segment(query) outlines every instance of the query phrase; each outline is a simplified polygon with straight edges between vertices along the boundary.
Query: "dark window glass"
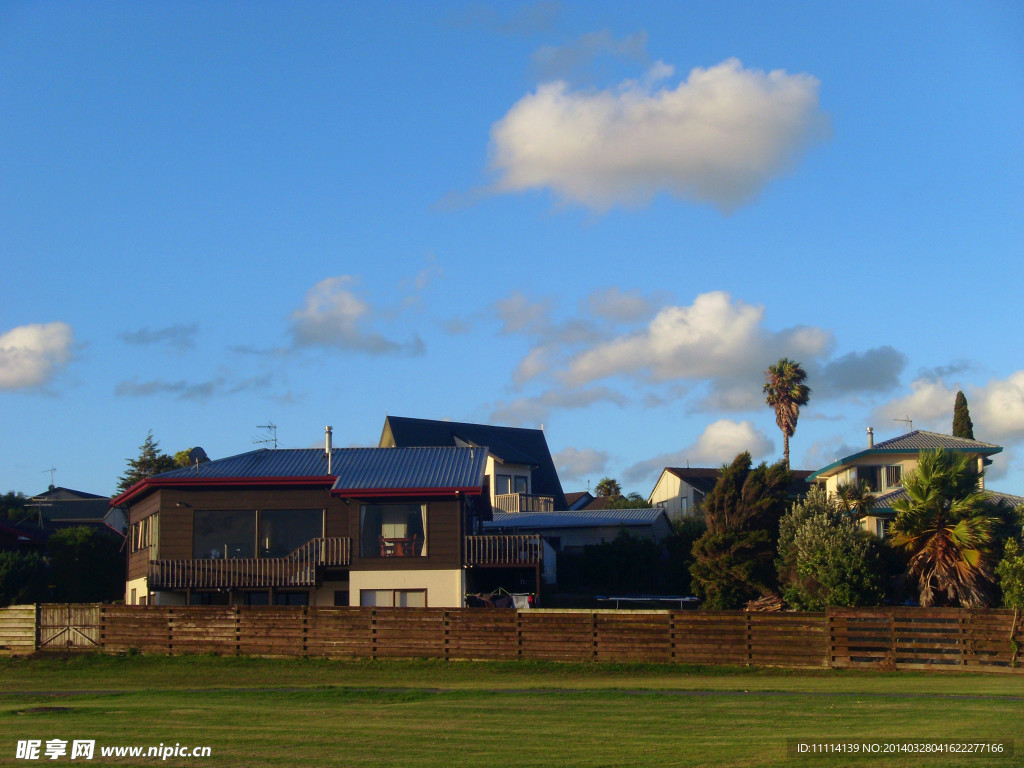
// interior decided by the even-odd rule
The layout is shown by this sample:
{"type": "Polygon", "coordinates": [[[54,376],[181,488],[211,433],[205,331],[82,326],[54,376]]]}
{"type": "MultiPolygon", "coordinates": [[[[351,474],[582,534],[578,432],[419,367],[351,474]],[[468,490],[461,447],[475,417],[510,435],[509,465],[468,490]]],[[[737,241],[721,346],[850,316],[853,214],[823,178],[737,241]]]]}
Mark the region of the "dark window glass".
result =
{"type": "Polygon", "coordinates": [[[265,606],[269,605],[269,592],[247,592],[245,595],[245,605],[250,606],[265,606]]]}
{"type": "Polygon", "coordinates": [[[255,510],[195,510],[194,515],[194,543],[193,556],[197,559],[250,558],[255,557],[256,519],[255,510]]]}
{"type": "Polygon", "coordinates": [[[302,592],[276,592],[274,599],[274,604],[281,606],[304,606],[309,605],[309,593],[304,591],[302,592]]]}
{"type": "Polygon", "coordinates": [[[867,485],[869,491],[877,493],[880,489],[880,483],[881,467],[877,466],[863,466],[857,468],[858,477],[858,481],[867,485]]]}
{"type": "Polygon", "coordinates": [[[321,538],[323,534],[323,514],[321,510],[260,510],[260,557],[273,558],[285,557],[311,540],[321,538]]]}
{"type": "Polygon", "coordinates": [[[528,477],[516,475],[518,476],[514,476],[514,492],[517,493],[528,494],[528,477]]]}
{"type": "Polygon", "coordinates": [[[501,495],[511,493],[511,476],[499,474],[495,476],[495,494],[501,495]]]}
{"type": "Polygon", "coordinates": [[[360,523],[360,556],[365,558],[382,557],[421,557],[427,555],[426,526],[426,506],[421,504],[383,504],[361,506],[360,523]]]}

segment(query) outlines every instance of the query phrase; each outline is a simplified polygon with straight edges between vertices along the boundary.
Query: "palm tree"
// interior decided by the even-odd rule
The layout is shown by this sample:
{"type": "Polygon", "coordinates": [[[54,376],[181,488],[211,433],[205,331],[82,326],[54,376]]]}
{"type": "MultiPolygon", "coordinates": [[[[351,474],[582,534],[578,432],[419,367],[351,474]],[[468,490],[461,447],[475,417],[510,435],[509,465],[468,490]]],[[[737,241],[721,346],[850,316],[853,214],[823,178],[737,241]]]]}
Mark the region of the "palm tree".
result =
{"type": "Polygon", "coordinates": [[[622,492],[621,485],[613,478],[606,476],[599,481],[594,490],[598,496],[615,497],[620,496],[622,492]]]}
{"type": "Polygon", "coordinates": [[[934,452],[922,452],[916,469],[904,476],[903,484],[907,495],[892,503],[896,516],[891,526],[892,544],[910,554],[908,574],[917,581],[920,605],[927,607],[938,604],[965,607],[981,607],[987,604],[993,577],[991,546],[998,520],[988,514],[987,501],[990,495],[978,490],[978,474],[971,457],[965,454],[955,455],[938,450],[934,452]]]}
{"type": "Polygon", "coordinates": [[[868,485],[864,480],[859,483],[841,483],[836,486],[836,497],[840,508],[849,516],[855,516],[859,517],[865,515],[876,497],[870,491],[868,485]]]}
{"type": "Polygon", "coordinates": [[[811,390],[803,383],[808,376],[799,363],[783,358],[766,370],[766,381],[763,387],[767,404],[774,408],[778,425],[784,436],[784,458],[787,469],[790,465],[789,439],[795,433],[800,407],[807,404],[811,390]]]}

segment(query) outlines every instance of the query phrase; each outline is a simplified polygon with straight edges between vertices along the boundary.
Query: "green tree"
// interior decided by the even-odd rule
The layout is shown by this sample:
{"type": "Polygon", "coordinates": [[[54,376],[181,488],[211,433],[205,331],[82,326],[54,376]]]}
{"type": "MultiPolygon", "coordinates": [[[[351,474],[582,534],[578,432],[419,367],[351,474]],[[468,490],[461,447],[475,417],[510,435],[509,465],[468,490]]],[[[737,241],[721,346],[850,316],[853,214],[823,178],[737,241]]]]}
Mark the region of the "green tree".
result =
{"type": "Polygon", "coordinates": [[[117,490],[122,493],[140,481],[150,476],[178,468],[173,457],[159,451],[159,443],[154,439],[151,429],[141,447],[138,458],[127,460],[128,470],[119,479],[117,490]]]}
{"type": "Polygon", "coordinates": [[[773,560],[775,554],[780,520],[786,509],[786,490],[792,475],[782,461],[770,466],[763,463],[752,470],[751,454],[744,452],[737,456],[732,463],[723,467],[715,486],[705,499],[703,507],[707,530],[694,544],[692,552],[694,561],[690,569],[694,590],[704,598],[704,607],[714,609],[736,608],[750,600],[772,592],[777,584],[773,560]]]}
{"type": "Polygon", "coordinates": [[[955,400],[952,433],[954,437],[974,439],[973,423],[970,417],[967,400],[963,392],[958,390],[955,400]]]}
{"type": "Polygon", "coordinates": [[[780,525],[777,565],[784,598],[792,606],[802,610],[822,610],[826,607],[876,605],[884,598],[886,577],[877,540],[861,530],[838,501],[829,497],[823,488],[812,488],[805,499],[794,504],[781,520],[780,525]]]}
{"type": "Polygon", "coordinates": [[[611,498],[605,508],[614,509],[647,508],[651,507],[646,500],[638,492],[631,492],[625,495],[618,495],[611,498]]]}
{"type": "Polygon", "coordinates": [[[60,530],[50,536],[47,548],[47,554],[51,568],[51,582],[54,586],[54,599],[63,602],[92,602],[117,600],[123,597],[126,561],[120,542],[89,527],[80,526],[60,530]]]}
{"type": "Polygon", "coordinates": [[[841,483],[836,486],[836,499],[839,506],[848,516],[864,516],[874,500],[874,496],[864,480],[858,484],[852,483],[841,483]]]}
{"type": "Polygon", "coordinates": [[[595,488],[595,493],[599,496],[606,496],[613,497],[620,496],[622,492],[622,488],[618,481],[610,477],[603,477],[598,483],[595,488]]]}
{"type": "Polygon", "coordinates": [[[796,429],[800,408],[808,403],[811,390],[804,382],[808,376],[799,363],[784,357],[765,371],[766,380],[763,389],[767,404],[775,409],[777,424],[784,435],[784,459],[786,467],[790,467],[790,456],[789,441],[796,429]]]}
{"type": "Polygon", "coordinates": [[[1004,607],[1019,610],[1024,609],[1024,553],[1016,540],[1008,539],[1005,544],[1004,555],[1001,561],[995,566],[995,571],[999,579],[999,585],[1002,592],[1004,607]]]}
{"type": "Polygon", "coordinates": [[[988,604],[994,577],[991,549],[1000,520],[992,515],[987,493],[978,491],[979,476],[972,455],[946,453],[941,450],[920,453],[918,467],[904,476],[903,483],[907,495],[892,503],[896,514],[890,529],[892,546],[902,549],[909,556],[908,575],[916,585],[921,606],[944,605],[966,607],[981,607],[988,604]]]}
{"type": "Polygon", "coordinates": [[[192,466],[197,462],[201,464],[209,461],[209,458],[201,447],[194,447],[174,453],[173,459],[176,467],[182,468],[192,466]]]}
{"type": "Polygon", "coordinates": [[[46,586],[46,565],[42,556],[37,552],[25,552],[3,551],[0,555],[0,606],[25,603],[44,602],[48,597],[46,586]]]}

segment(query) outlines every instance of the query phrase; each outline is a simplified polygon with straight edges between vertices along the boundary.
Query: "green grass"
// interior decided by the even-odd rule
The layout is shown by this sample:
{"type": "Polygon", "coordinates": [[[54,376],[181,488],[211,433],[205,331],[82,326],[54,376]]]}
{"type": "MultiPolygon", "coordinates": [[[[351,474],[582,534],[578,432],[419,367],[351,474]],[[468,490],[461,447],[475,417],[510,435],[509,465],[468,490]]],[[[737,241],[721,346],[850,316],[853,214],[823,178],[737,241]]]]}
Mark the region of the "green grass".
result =
{"type": "MultiPolygon", "coordinates": [[[[731,667],[403,661],[334,661],[210,657],[86,656],[67,658],[0,659],[0,764],[41,764],[14,760],[17,739],[97,739],[97,744],[143,746],[178,743],[213,747],[211,759],[167,760],[164,765],[256,766],[329,765],[360,766],[717,766],[996,766],[1021,764],[1024,751],[1012,758],[800,758],[786,755],[787,738],[1008,740],[1024,731],[1024,677],[1013,675],[765,670],[731,667]]],[[[137,765],[162,763],[154,759],[108,764],[137,765]]]]}

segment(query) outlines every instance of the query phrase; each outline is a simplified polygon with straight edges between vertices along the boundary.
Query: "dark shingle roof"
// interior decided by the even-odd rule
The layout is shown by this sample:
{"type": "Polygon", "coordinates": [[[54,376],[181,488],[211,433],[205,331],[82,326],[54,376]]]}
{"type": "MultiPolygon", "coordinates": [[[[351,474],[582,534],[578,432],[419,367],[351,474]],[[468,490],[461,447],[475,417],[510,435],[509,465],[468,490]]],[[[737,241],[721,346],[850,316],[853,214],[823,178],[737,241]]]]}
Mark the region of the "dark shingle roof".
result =
{"type": "Polygon", "coordinates": [[[380,443],[383,448],[392,444],[398,447],[425,446],[447,446],[469,444],[487,447],[493,456],[502,461],[532,465],[532,494],[553,496],[555,508],[565,508],[567,504],[544,434],[541,430],[423,419],[405,417],[389,416],[385,420],[380,443]]]}

